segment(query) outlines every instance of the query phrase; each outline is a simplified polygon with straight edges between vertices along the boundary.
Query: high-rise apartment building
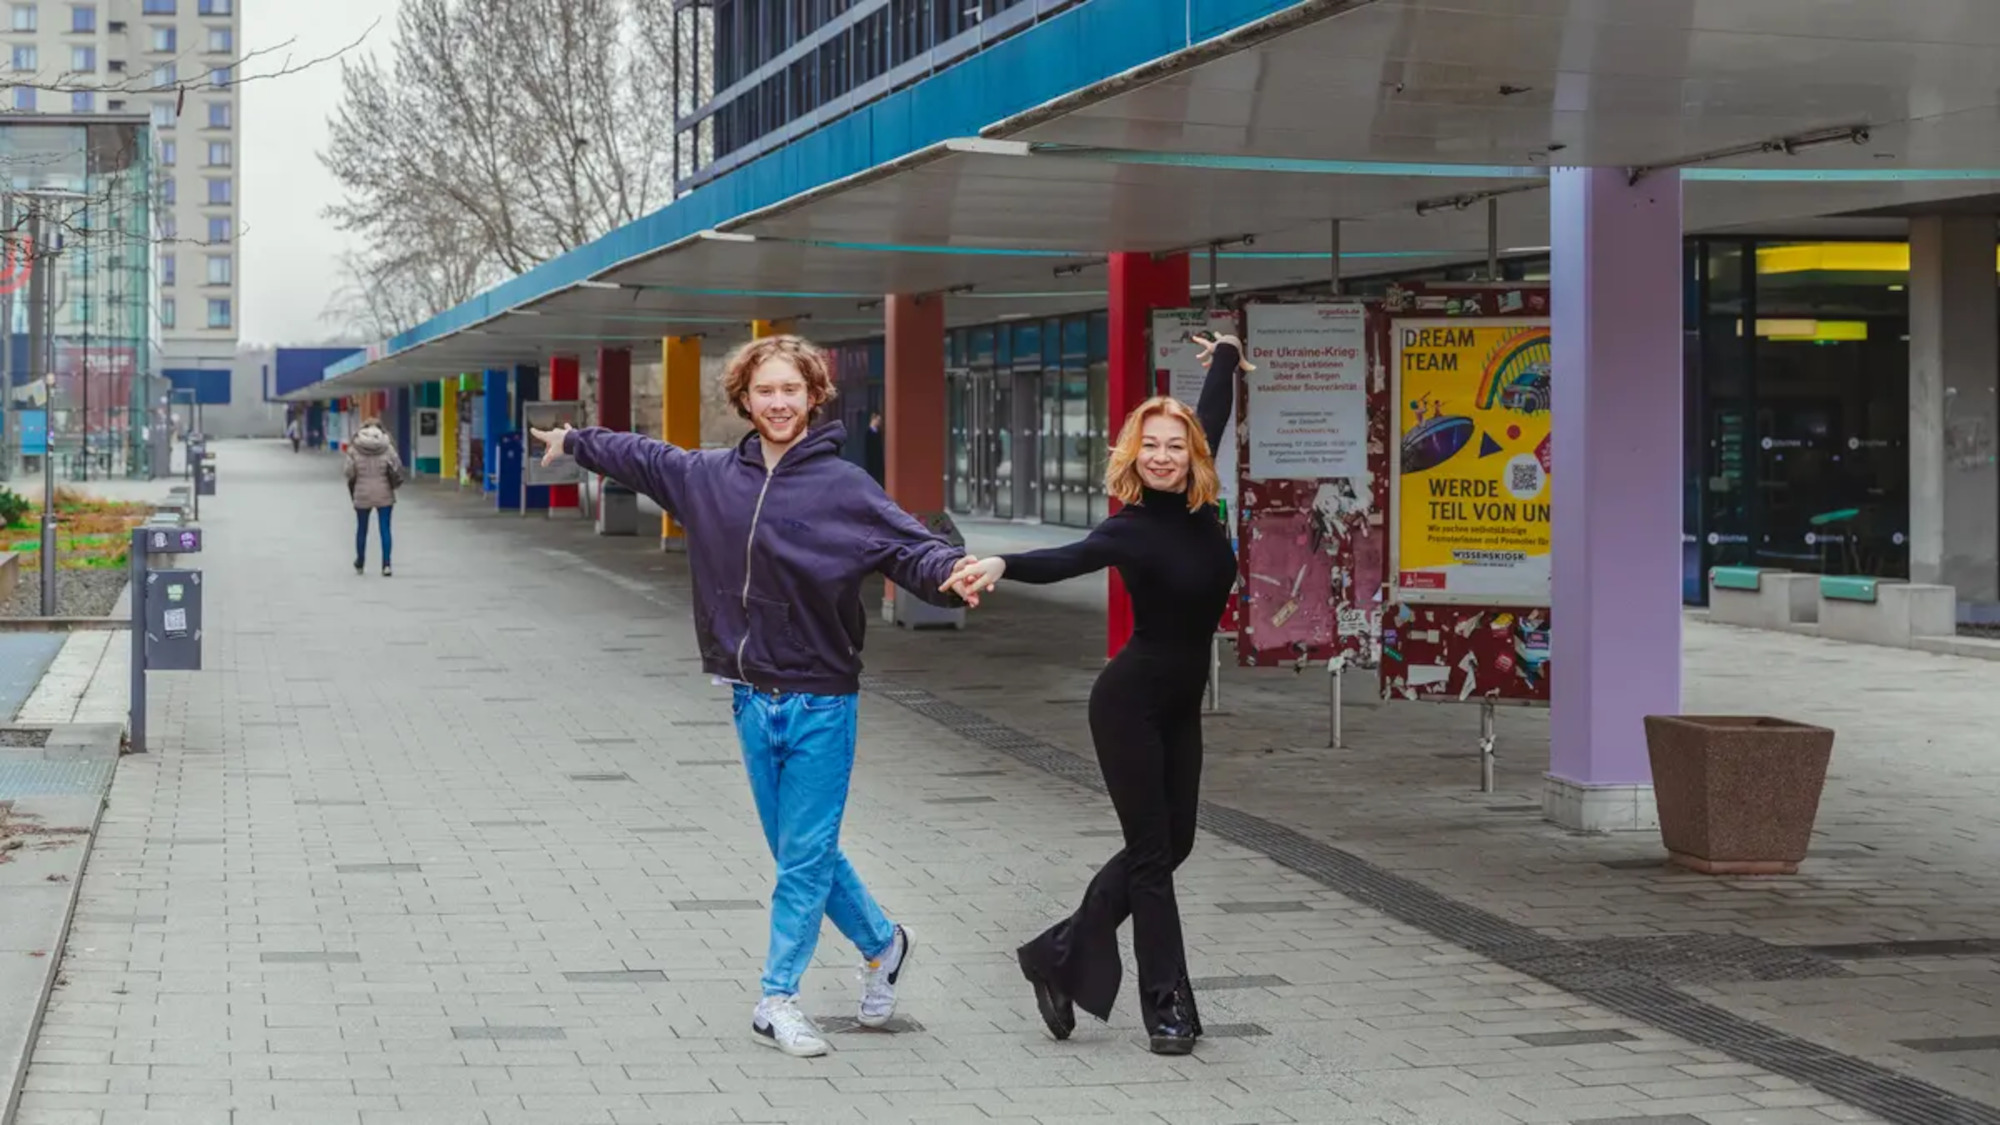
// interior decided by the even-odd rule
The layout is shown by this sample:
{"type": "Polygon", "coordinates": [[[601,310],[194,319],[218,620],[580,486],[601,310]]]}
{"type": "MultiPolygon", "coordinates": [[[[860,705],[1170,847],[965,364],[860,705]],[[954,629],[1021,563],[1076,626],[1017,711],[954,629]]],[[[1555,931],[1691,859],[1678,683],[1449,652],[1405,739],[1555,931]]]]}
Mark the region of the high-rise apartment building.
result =
{"type": "Polygon", "coordinates": [[[240,0],[0,0],[0,39],[9,53],[2,61],[15,79],[0,110],[50,114],[149,113],[155,138],[159,192],[154,205],[159,366],[166,369],[227,367],[236,353],[240,309],[237,243],[240,190],[239,102],[236,67],[240,52],[240,0]]]}

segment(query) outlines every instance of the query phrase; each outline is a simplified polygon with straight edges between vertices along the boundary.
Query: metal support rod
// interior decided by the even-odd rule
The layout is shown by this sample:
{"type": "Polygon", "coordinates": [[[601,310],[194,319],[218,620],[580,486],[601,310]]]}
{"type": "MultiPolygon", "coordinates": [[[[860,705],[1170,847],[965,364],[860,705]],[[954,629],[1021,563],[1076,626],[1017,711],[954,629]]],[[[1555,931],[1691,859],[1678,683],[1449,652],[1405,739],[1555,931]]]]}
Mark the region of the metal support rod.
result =
{"type": "Polygon", "coordinates": [[[35,254],[40,261],[33,262],[30,278],[30,370],[43,385],[43,501],[40,554],[40,608],[42,617],[55,617],[58,604],[57,577],[57,548],[58,514],[55,493],[54,455],[55,451],[54,373],[49,358],[53,325],[50,268],[54,259],[45,252],[45,224],[41,204],[37,201],[32,212],[31,228],[35,254]]]}
{"type": "Polygon", "coordinates": [[[1336,749],[1344,749],[1343,718],[1343,694],[1345,654],[1338,654],[1329,661],[1329,677],[1330,747],[1336,749]]]}
{"type": "Polygon", "coordinates": [[[1342,244],[1342,221],[1336,218],[1331,221],[1330,265],[1331,295],[1338,297],[1342,295],[1343,281],[1342,244]]]}
{"type": "Polygon", "coordinates": [[[1219,285],[1218,278],[1218,244],[1211,243],[1208,249],[1208,279],[1207,310],[1212,312],[1216,305],[1219,285]]]}
{"type": "Polygon", "coordinates": [[[1491,700],[1482,703],[1480,713],[1480,725],[1479,746],[1481,769],[1481,792],[1491,794],[1496,789],[1496,755],[1495,751],[1496,733],[1496,706],[1491,700]]]}
{"type": "Polygon", "coordinates": [[[1496,282],[1501,281],[1499,261],[1500,253],[1499,228],[1499,200],[1497,196],[1487,198],[1487,281],[1496,282]]]}
{"type": "Polygon", "coordinates": [[[131,531],[129,562],[131,658],[129,698],[129,746],[133,753],[146,753],[146,725],[147,709],[145,667],[145,609],[147,561],[144,527],[131,531]]]}

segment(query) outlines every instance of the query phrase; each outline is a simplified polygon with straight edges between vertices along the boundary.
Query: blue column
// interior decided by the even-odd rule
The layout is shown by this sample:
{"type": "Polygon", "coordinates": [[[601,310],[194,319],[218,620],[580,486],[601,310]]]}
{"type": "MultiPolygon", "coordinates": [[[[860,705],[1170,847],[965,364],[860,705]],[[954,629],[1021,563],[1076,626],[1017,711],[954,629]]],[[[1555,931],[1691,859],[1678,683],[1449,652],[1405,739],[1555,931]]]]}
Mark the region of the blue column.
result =
{"type": "MultiPolygon", "coordinates": [[[[490,494],[497,491],[500,440],[509,430],[509,379],[506,369],[486,369],[483,374],[483,388],[484,402],[482,439],[483,443],[483,468],[482,489],[490,494]]],[[[504,499],[499,506],[507,507],[504,499]]]]}
{"type": "MultiPolygon", "coordinates": [[[[525,364],[514,367],[517,413],[527,403],[541,400],[541,379],[538,366],[525,364]]],[[[549,487],[544,485],[524,488],[524,509],[531,511],[546,511],[549,506],[549,487]]],[[[522,431],[524,471],[526,458],[539,456],[538,452],[528,448],[524,425],[522,431]]]]}

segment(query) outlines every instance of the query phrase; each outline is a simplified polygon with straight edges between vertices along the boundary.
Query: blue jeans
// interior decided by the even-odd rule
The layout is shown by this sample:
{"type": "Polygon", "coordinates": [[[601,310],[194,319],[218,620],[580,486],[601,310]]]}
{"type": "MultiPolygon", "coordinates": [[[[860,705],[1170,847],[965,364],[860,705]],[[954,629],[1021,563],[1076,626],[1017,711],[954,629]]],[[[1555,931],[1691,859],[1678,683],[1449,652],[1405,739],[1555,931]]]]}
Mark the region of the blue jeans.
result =
{"type": "Polygon", "coordinates": [[[737,685],[733,701],[734,718],[756,807],[778,870],[772,901],[770,943],[761,985],[765,996],[795,995],[815,950],[824,916],[870,960],[891,948],[895,930],[837,845],[848,792],[857,742],[858,695],[776,694],[737,685]]]}
{"type": "MultiPolygon", "coordinates": [[[[393,543],[392,534],[392,518],[393,506],[373,509],[378,519],[382,549],[382,565],[386,567],[391,565],[393,543]]],[[[365,563],[367,550],[370,509],[356,509],[356,523],[355,558],[357,565],[365,563]]]]}

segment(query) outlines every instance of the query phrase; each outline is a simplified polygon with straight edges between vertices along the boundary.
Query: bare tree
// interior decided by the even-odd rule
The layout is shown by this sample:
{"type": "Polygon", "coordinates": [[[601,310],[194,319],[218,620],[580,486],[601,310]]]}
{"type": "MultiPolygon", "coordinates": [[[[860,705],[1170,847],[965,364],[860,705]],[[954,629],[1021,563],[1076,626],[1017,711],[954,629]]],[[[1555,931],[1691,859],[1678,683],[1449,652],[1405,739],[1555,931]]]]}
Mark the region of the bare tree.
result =
{"type": "Polygon", "coordinates": [[[328,214],[367,248],[357,279],[390,287],[389,306],[411,299],[432,313],[472,294],[462,287],[525,271],[652,211],[670,199],[673,101],[639,30],[642,14],[665,0],[405,0],[392,57],[386,65],[372,57],[343,63],[343,94],[321,162],[344,184],[345,196],[328,214]]]}

